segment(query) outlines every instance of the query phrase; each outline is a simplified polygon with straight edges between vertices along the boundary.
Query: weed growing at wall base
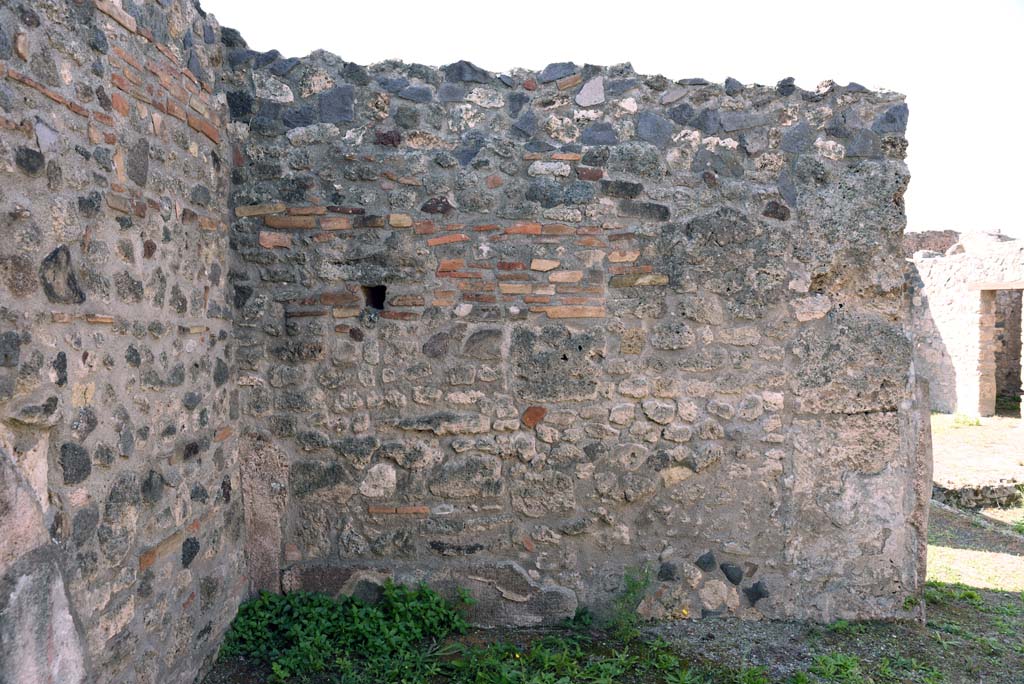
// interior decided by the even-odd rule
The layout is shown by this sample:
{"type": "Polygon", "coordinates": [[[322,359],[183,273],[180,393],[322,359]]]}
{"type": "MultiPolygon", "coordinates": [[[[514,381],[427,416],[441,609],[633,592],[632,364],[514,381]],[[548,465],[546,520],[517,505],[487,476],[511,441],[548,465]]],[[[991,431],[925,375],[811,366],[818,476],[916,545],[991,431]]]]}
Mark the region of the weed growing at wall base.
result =
{"type": "Polygon", "coordinates": [[[274,681],[304,681],[314,674],[330,672],[345,682],[424,682],[440,673],[440,659],[448,654],[438,643],[452,633],[464,633],[468,625],[455,608],[430,589],[398,586],[390,583],[384,585],[382,599],[373,606],[351,597],[335,600],[323,594],[298,592],[282,595],[264,593],[242,605],[225,639],[221,652],[223,656],[244,656],[270,666],[274,681]]]}

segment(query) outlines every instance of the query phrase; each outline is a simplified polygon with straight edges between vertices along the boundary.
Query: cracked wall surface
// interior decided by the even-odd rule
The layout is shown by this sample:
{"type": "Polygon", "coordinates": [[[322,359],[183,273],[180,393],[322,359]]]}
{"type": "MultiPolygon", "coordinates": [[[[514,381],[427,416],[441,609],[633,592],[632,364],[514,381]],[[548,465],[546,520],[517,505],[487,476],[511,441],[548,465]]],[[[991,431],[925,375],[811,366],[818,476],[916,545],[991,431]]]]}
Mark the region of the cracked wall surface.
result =
{"type": "Polygon", "coordinates": [[[646,617],[919,618],[921,607],[905,608],[922,587],[930,461],[926,391],[916,380],[907,336],[902,249],[906,106],[899,95],[828,83],[806,92],[787,79],[770,86],[638,75],[630,68],[559,64],[497,75],[463,61],[439,69],[391,61],[365,68],[320,51],[301,59],[254,51],[188,0],[0,3],[0,385],[0,520],[16,533],[0,542],[0,682],[190,682],[207,667],[240,599],[257,590],[307,589],[372,597],[384,578],[471,591],[476,624],[555,623],[583,606],[601,613],[631,568],[649,567],[653,579],[639,610],[646,617]]]}

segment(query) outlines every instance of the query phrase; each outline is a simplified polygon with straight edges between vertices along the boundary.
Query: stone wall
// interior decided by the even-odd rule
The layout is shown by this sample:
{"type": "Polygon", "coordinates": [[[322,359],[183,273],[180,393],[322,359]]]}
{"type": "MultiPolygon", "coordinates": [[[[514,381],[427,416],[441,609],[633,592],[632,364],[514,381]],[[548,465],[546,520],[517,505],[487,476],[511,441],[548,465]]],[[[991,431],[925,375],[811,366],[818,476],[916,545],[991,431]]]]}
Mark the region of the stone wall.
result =
{"type": "Polygon", "coordinates": [[[930,468],[927,420],[902,322],[907,310],[902,243],[906,106],[898,95],[827,83],[810,93],[785,80],[772,87],[639,76],[629,68],[562,65],[495,76],[464,61],[439,69],[391,62],[364,68],[319,51],[302,60],[254,52],[187,0],[0,3],[0,341],[0,522],[9,532],[0,543],[0,682],[190,682],[208,665],[240,598],[253,591],[302,588],[370,595],[385,576],[476,595],[473,620],[483,625],[557,622],[583,605],[601,613],[631,568],[648,567],[653,580],[640,612],[649,617],[920,618],[922,607],[903,608],[922,589],[930,468]]]}
{"type": "Polygon", "coordinates": [[[231,158],[224,134],[223,96],[214,94],[212,77],[221,60],[220,29],[188,2],[97,2],[0,2],[0,346],[0,609],[0,680],[5,684],[104,682],[191,682],[212,656],[246,586],[242,557],[243,522],[233,432],[226,209],[231,158]]]}
{"type": "Polygon", "coordinates": [[[639,76],[627,66],[604,68],[567,63],[497,76],[464,62],[438,69],[392,62],[363,68],[321,51],[301,60],[252,53],[238,40],[225,56],[232,69],[222,75],[238,144],[233,182],[235,329],[245,452],[256,459],[242,482],[251,526],[249,561],[257,586],[352,591],[381,576],[463,586],[479,599],[474,619],[484,624],[552,622],[584,605],[600,612],[621,588],[624,570],[647,564],[655,575],[642,611],[651,616],[739,615],[817,619],[900,617],[922,578],[929,455],[921,452],[908,340],[902,332],[906,108],[900,96],[829,84],[809,93],[785,81],[771,87],[639,76]]]}
{"type": "MultiPolygon", "coordinates": [[[[1024,289],[1024,245],[1005,236],[964,234],[945,256],[937,252],[920,251],[913,256],[908,286],[912,300],[912,315],[908,323],[908,332],[913,340],[915,365],[918,373],[930,383],[932,410],[985,416],[994,414],[997,389],[997,368],[1002,367],[1003,382],[1009,382],[1006,377],[1014,357],[1012,340],[999,341],[1013,326],[1013,314],[1003,316],[1003,325],[999,326],[998,301],[1019,301],[1019,295],[1003,292],[1024,289]],[[1004,359],[1000,365],[997,360],[997,352],[1004,359]]],[[[1017,349],[1020,344],[1019,326],[1015,332],[1017,349]]]]}
{"type": "Polygon", "coordinates": [[[910,259],[915,252],[924,250],[943,253],[959,241],[960,235],[957,231],[946,230],[942,231],[924,231],[906,232],[903,237],[904,254],[910,259]]]}

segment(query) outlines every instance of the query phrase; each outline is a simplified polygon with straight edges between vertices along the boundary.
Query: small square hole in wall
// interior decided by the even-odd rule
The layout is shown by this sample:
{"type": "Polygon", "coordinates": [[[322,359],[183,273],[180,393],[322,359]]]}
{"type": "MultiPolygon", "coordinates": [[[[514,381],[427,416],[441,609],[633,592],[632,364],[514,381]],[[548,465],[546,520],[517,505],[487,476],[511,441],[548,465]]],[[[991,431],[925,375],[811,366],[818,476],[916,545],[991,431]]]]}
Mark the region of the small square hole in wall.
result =
{"type": "Polygon", "coordinates": [[[368,286],[364,285],[362,288],[366,307],[378,310],[383,310],[385,305],[386,295],[386,286],[382,285],[376,285],[368,286]]]}

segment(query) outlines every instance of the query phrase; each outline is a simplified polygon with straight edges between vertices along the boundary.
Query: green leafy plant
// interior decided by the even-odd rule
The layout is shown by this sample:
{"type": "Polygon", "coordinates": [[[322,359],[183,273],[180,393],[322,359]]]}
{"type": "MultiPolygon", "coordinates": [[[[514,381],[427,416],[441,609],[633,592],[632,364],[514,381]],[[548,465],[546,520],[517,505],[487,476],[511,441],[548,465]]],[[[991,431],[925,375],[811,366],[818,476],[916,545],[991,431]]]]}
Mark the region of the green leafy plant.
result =
{"type": "Polygon", "coordinates": [[[976,427],[981,426],[981,421],[979,417],[975,416],[971,416],[958,413],[953,415],[953,427],[976,427]]]}
{"type": "Polygon", "coordinates": [[[870,681],[865,676],[859,659],[854,656],[838,653],[816,655],[810,668],[810,672],[825,681],[840,684],[866,684],[870,681]]]}
{"type": "Polygon", "coordinates": [[[608,626],[614,636],[624,641],[629,641],[639,636],[637,608],[644,596],[651,582],[651,569],[646,565],[639,568],[627,568],[623,576],[623,589],[615,599],[612,606],[612,612],[608,626]]]}
{"type": "Polygon", "coordinates": [[[468,626],[462,616],[440,596],[426,587],[409,588],[389,583],[383,587],[381,600],[374,606],[353,598],[333,599],[323,594],[295,592],[284,595],[264,593],[242,605],[224,641],[222,653],[228,656],[244,656],[270,666],[273,681],[304,680],[319,673],[336,671],[369,681],[420,682],[440,673],[439,661],[448,654],[436,645],[450,633],[464,633],[468,626]]]}
{"type": "Polygon", "coordinates": [[[844,620],[838,620],[828,625],[828,629],[833,633],[847,635],[856,635],[865,633],[867,630],[867,626],[862,623],[854,623],[844,620]]]}

